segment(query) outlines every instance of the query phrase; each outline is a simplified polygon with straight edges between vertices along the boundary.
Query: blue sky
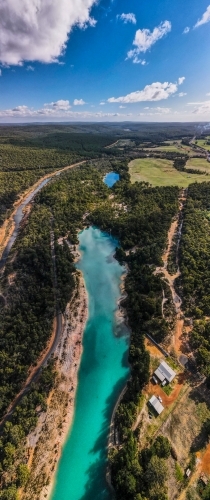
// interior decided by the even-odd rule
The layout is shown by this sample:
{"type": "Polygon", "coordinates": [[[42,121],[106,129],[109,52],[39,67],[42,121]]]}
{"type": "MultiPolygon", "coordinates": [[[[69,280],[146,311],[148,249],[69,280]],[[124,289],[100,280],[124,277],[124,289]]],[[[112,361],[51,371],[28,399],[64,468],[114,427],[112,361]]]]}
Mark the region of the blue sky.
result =
{"type": "Polygon", "coordinates": [[[0,8],[0,122],[61,121],[210,121],[210,66],[209,62],[210,44],[210,0],[176,0],[172,2],[168,0],[73,0],[5,0],[0,8]]]}

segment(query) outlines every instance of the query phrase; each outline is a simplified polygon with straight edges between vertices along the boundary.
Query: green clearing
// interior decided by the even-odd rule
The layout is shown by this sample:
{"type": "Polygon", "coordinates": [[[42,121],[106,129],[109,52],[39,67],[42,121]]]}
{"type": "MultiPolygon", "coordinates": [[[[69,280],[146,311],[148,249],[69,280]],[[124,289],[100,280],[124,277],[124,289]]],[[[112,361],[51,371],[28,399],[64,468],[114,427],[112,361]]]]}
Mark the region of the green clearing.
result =
{"type": "MultiPolygon", "coordinates": [[[[153,186],[167,186],[176,185],[180,187],[187,187],[191,183],[196,182],[204,182],[205,180],[209,180],[209,176],[202,175],[196,174],[191,174],[183,172],[177,171],[173,166],[173,162],[169,160],[152,158],[143,158],[134,160],[129,163],[129,170],[131,177],[131,182],[133,183],[137,181],[140,182],[149,182],[153,186]]],[[[210,163],[209,165],[209,174],[210,172],[210,163]]],[[[206,161],[207,167],[209,163],[206,161]]]]}
{"type": "Polygon", "coordinates": [[[165,140],[165,146],[161,146],[151,147],[147,146],[143,148],[147,150],[148,151],[153,151],[172,152],[187,154],[191,154],[192,153],[192,149],[189,146],[183,145],[179,142],[173,143],[168,142],[168,144],[165,140]]]}
{"type": "Polygon", "coordinates": [[[209,175],[210,173],[210,162],[207,161],[206,158],[191,158],[187,161],[186,168],[191,168],[196,170],[206,171],[209,175]]]}
{"type": "Polygon", "coordinates": [[[195,141],[195,143],[196,145],[205,149],[208,151],[210,151],[210,144],[207,144],[207,141],[210,141],[210,137],[206,138],[208,139],[200,139],[195,141]]]}
{"type": "Polygon", "coordinates": [[[154,151],[171,152],[175,152],[179,153],[183,151],[182,148],[179,148],[175,145],[168,145],[164,146],[150,147],[144,148],[145,149],[149,151],[154,151]]]}

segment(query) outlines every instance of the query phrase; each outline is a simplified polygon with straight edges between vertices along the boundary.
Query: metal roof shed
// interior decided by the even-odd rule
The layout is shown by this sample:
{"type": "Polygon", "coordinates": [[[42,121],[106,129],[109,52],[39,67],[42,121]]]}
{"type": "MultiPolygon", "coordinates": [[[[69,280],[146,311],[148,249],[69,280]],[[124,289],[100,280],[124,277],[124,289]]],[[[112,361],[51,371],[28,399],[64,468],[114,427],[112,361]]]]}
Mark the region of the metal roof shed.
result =
{"type": "Polygon", "coordinates": [[[149,402],[151,405],[155,410],[158,414],[159,415],[161,414],[164,409],[163,405],[160,402],[156,397],[156,396],[153,395],[149,401],[149,402]]]}
{"type": "Polygon", "coordinates": [[[169,383],[175,378],[176,374],[171,368],[165,361],[162,361],[160,365],[159,366],[158,370],[161,372],[164,377],[169,383]]]}
{"type": "Polygon", "coordinates": [[[154,372],[155,374],[162,383],[165,379],[165,375],[162,375],[164,374],[160,371],[159,367],[158,370],[157,368],[155,372],[154,372]]]}

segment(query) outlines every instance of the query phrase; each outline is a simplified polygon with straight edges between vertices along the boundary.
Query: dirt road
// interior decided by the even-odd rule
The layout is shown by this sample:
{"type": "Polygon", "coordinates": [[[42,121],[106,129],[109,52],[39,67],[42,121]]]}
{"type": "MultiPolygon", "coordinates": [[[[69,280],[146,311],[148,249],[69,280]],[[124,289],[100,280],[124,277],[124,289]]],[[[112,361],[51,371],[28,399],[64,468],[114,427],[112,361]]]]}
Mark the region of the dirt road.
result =
{"type": "MultiPolygon", "coordinates": [[[[183,189],[179,198],[179,211],[176,218],[172,223],[168,233],[168,243],[167,248],[162,257],[163,262],[163,266],[156,268],[155,274],[163,274],[168,283],[170,288],[175,309],[176,313],[176,324],[173,337],[173,346],[178,356],[182,353],[180,349],[182,343],[181,339],[183,331],[184,322],[182,318],[182,309],[181,311],[182,300],[176,292],[175,287],[175,280],[180,276],[180,272],[178,264],[178,256],[179,244],[181,236],[182,228],[182,222],[180,218],[180,215],[183,209],[184,203],[186,199],[185,192],[183,189]],[[168,265],[168,260],[173,244],[174,237],[178,232],[178,238],[176,252],[176,257],[177,271],[175,274],[171,275],[167,269],[168,265]]],[[[163,298],[163,302],[162,306],[164,306],[164,296],[163,298]]]]}
{"type": "Polygon", "coordinates": [[[3,225],[0,228],[0,256],[2,256],[13,233],[15,229],[15,217],[19,208],[29,196],[33,194],[45,180],[50,179],[56,176],[65,171],[85,163],[86,160],[70,165],[41,177],[36,183],[24,192],[14,204],[14,209],[12,213],[9,218],[5,220],[3,225]]]}

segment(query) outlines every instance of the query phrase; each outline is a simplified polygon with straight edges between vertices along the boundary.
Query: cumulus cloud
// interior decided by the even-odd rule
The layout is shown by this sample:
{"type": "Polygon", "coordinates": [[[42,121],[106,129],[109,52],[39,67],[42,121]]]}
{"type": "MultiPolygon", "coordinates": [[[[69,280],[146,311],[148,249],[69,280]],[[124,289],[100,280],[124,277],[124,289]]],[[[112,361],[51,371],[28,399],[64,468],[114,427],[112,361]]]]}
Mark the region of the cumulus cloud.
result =
{"type": "Polygon", "coordinates": [[[183,32],[183,34],[185,34],[189,33],[190,29],[189,27],[186,27],[183,32]]]}
{"type": "Polygon", "coordinates": [[[133,43],[135,47],[135,48],[131,50],[127,53],[127,57],[128,59],[132,59],[134,60],[142,52],[144,53],[152,47],[155,43],[166,35],[171,31],[171,23],[167,20],[163,22],[157,27],[156,26],[152,32],[148,29],[140,29],[136,31],[135,37],[133,43]]]}
{"type": "Polygon", "coordinates": [[[102,101],[100,103],[101,106],[105,105],[105,103],[106,102],[102,101]]]}
{"type": "Polygon", "coordinates": [[[29,64],[26,68],[27,71],[34,71],[34,67],[30,65],[29,64]]]}
{"type": "Polygon", "coordinates": [[[69,102],[70,101],[60,100],[59,101],[48,103],[50,104],[45,104],[42,108],[38,109],[31,108],[25,105],[19,105],[13,108],[9,109],[0,110],[0,118],[12,120],[26,120],[30,119],[32,120],[39,119],[43,121],[52,120],[70,120],[68,119],[77,120],[86,120],[110,118],[111,119],[117,117],[125,117],[129,114],[112,113],[108,113],[85,111],[72,111],[69,102]]]}
{"type": "Polygon", "coordinates": [[[187,93],[181,92],[177,95],[180,97],[185,97],[183,96],[187,95],[187,93]]]}
{"type": "Polygon", "coordinates": [[[69,34],[74,26],[77,25],[84,28],[88,25],[95,26],[95,21],[90,16],[90,10],[97,0],[76,0],[72,1],[66,0],[5,0],[0,2],[0,60],[2,64],[9,65],[20,65],[25,61],[39,61],[45,63],[57,62],[59,56],[63,54],[65,50],[69,34]]]}
{"type": "Polygon", "coordinates": [[[71,107],[69,101],[70,100],[62,100],[62,99],[55,102],[52,102],[48,104],[43,105],[47,108],[49,108],[49,107],[57,111],[61,110],[64,111],[68,111],[71,107]]]}
{"type": "Polygon", "coordinates": [[[201,19],[197,21],[197,22],[194,27],[195,28],[200,27],[200,26],[209,22],[210,22],[210,5],[209,5],[203,15],[201,19]]]}
{"type": "Polygon", "coordinates": [[[210,92],[206,94],[206,96],[210,96],[210,92]]]}
{"type": "Polygon", "coordinates": [[[126,24],[130,22],[130,23],[135,24],[136,24],[137,20],[136,21],[136,17],[134,13],[126,13],[128,14],[122,13],[121,15],[117,15],[117,18],[121,20],[126,24]]]}
{"type": "Polygon", "coordinates": [[[175,83],[163,82],[165,83],[156,82],[149,85],[145,86],[143,90],[136,91],[129,94],[125,96],[117,97],[119,98],[112,97],[108,99],[108,103],[113,103],[117,102],[124,103],[135,103],[145,101],[157,101],[166,99],[177,92],[179,84],[182,84],[185,78],[183,76],[177,80],[179,81],[175,83]]]}
{"type": "Polygon", "coordinates": [[[73,103],[76,107],[78,105],[82,106],[80,105],[85,105],[86,104],[84,100],[83,99],[79,99],[78,101],[78,99],[74,99],[73,103]]]}

